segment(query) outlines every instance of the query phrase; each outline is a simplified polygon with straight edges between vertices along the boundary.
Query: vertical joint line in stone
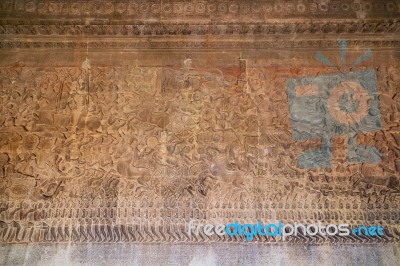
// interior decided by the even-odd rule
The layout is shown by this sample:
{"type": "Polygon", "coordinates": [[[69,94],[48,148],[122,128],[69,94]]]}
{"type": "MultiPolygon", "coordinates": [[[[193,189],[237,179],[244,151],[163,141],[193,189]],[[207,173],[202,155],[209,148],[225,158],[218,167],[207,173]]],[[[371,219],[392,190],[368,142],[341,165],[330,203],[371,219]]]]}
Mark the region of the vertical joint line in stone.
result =
{"type": "Polygon", "coordinates": [[[82,63],[82,67],[84,75],[85,85],[87,93],[87,97],[85,102],[88,108],[89,102],[90,84],[90,70],[91,66],[90,64],[90,60],[86,57],[85,61],[82,63]]]}
{"type": "Polygon", "coordinates": [[[88,50],[89,44],[87,41],[86,46],[86,57],[85,62],[87,63],[86,66],[85,78],[87,82],[86,84],[87,88],[87,104],[89,108],[89,104],[90,84],[90,62],[88,58],[88,50]]]}
{"type": "Polygon", "coordinates": [[[238,80],[238,90],[244,92],[246,91],[247,79],[247,64],[246,59],[243,59],[240,55],[239,64],[239,70],[240,72],[238,80]]]}

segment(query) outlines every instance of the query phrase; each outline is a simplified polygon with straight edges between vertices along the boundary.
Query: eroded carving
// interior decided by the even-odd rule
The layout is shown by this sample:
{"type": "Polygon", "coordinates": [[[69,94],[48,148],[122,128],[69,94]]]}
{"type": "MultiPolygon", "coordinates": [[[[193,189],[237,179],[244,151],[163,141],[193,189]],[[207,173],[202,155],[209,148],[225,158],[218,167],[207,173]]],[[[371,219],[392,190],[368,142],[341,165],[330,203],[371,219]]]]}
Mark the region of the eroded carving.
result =
{"type": "MultiPolygon", "coordinates": [[[[0,236],[3,242],[52,241],[214,241],[203,234],[196,239],[185,236],[185,224],[190,219],[246,220],[265,219],[311,222],[316,219],[326,221],[342,221],[357,224],[379,220],[390,232],[379,241],[398,241],[399,171],[398,107],[392,98],[398,93],[396,66],[380,66],[378,72],[379,94],[382,98],[381,111],[391,108],[391,116],[383,116],[383,130],[378,133],[359,135],[358,143],[373,144],[382,154],[382,162],[375,165],[348,163],[343,148],[347,143],[342,139],[336,139],[332,169],[300,169],[297,163],[297,155],[311,147],[319,147],[322,143],[306,141],[299,143],[292,140],[285,84],[288,72],[274,68],[253,68],[242,61],[235,70],[193,68],[192,60],[186,59],[181,68],[151,67],[100,67],[84,64],[82,68],[45,68],[23,67],[1,68],[2,112],[0,158],[1,187],[0,236]]],[[[326,70],[309,68],[296,73],[298,77],[319,73],[326,70]]],[[[315,238],[310,241],[339,241],[333,238],[315,238]]],[[[353,236],[345,241],[367,241],[353,236]]],[[[307,241],[299,237],[291,241],[307,241]]],[[[218,241],[231,241],[225,237],[218,241]]]]}

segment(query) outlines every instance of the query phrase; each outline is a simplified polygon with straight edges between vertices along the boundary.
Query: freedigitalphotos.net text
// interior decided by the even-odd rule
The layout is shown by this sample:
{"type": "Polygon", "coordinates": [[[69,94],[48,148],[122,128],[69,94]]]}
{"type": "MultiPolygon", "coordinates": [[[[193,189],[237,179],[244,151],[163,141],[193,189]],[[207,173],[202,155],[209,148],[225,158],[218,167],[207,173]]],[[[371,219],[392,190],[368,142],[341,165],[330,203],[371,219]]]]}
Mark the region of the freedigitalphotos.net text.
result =
{"type": "Polygon", "coordinates": [[[347,236],[352,233],[359,236],[363,235],[368,236],[384,236],[383,228],[379,226],[362,226],[355,228],[351,228],[349,224],[332,224],[324,225],[320,223],[316,224],[311,224],[305,225],[301,223],[287,224],[283,224],[280,220],[276,223],[270,223],[266,225],[259,221],[255,224],[241,224],[237,222],[231,223],[227,225],[221,224],[214,225],[212,224],[202,224],[194,220],[191,220],[188,225],[188,235],[190,236],[193,234],[198,235],[202,232],[208,236],[217,235],[222,236],[226,234],[232,237],[236,235],[245,236],[246,240],[250,241],[258,235],[263,236],[269,236],[273,237],[280,236],[284,238],[291,236],[296,236],[300,233],[302,235],[314,236],[318,234],[322,236],[330,235],[331,236],[337,235],[342,236],[347,236]]]}

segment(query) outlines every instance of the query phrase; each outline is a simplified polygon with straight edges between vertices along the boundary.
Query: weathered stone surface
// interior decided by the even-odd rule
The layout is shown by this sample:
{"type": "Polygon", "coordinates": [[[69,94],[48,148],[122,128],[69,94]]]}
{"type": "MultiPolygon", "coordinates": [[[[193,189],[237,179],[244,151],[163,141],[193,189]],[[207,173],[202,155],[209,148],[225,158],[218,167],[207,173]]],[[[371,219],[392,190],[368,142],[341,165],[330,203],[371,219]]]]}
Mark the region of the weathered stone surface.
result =
{"type": "MultiPolygon", "coordinates": [[[[329,243],[399,243],[400,194],[399,13],[398,1],[159,1],[10,1],[0,2],[0,241],[6,243],[69,242],[243,242],[245,237],[187,236],[186,227],[190,219],[216,223],[271,221],[314,223],[347,223],[353,225],[382,225],[385,229],[385,237],[330,237],[254,238],[254,242],[329,243]]],[[[205,246],[198,246],[205,253],[205,246]]]]}
{"type": "Polygon", "coordinates": [[[252,244],[248,245],[231,243],[227,244],[214,243],[210,245],[190,244],[163,245],[159,244],[105,243],[69,244],[17,244],[0,246],[0,264],[5,265],[134,265],[186,265],[195,266],[200,265],[279,265],[384,265],[393,266],[398,265],[399,255],[399,247],[395,245],[340,245],[326,246],[314,245],[304,246],[296,245],[252,244]]]}
{"type": "MultiPolygon", "coordinates": [[[[379,222],[391,229],[390,239],[397,239],[399,175],[396,166],[398,155],[397,145],[398,121],[392,119],[382,110],[389,109],[396,113],[395,102],[381,103],[383,129],[371,136],[358,135],[358,142],[378,148],[383,160],[377,164],[356,164],[346,160],[347,141],[334,144],[332,165],[325,169],[301,169],[297,159],[303,150],[319,149],[320,143],[308,148],[307,140],[299,142],[292,137],[288,101],[285,89],[286,79],[331,72],[330,68],[318,67],[296,68],[300,60],[282,59],[282,65],[271,66],[265,58],[263,66],[251,67],[256,59],[250,58],[243,73],[238,60],[227,68],[210,66],[206,69],[196,65],[197,58],[184,60],[180,67],[132,66],[96,66],[96,58],[86,67],[3,67],[0,71],[3,92],[2,157],[2,239],[7,242],[54,241],[189,241],[182,233],[188,220],[192,218],[229,220],[236,219],[280,219],[288,221],[346,221],[352,223],[379,222]],[[176,236],[167,229],[171,224],[177,232],[176,236]],[[148,229],[139,234],[139,225],[148,229]],[[240,81],[239,76],[244,76],[244,85],[240,81]],[[342,150],[344,155],[336,158],[342,150]]],[[[379,85],[398,79],[396,72],[378,76],[379,85]]],[[[379,72],[388,71],[397,65],[393,61],[392,65],[379,64],[379,72]]],[[[390,92],[379,92],[393,98],[398,93],[396,87],[390,92]]]]}

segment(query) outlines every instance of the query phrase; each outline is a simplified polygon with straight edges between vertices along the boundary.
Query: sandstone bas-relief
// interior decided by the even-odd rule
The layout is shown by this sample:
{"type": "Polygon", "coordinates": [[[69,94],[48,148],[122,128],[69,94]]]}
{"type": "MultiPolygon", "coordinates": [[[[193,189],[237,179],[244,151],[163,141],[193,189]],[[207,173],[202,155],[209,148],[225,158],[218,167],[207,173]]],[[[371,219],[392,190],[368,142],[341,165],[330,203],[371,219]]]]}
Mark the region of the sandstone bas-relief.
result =
{"type": "MultiPolygon", "coordinates": [[[[0,240],[5,243],[28,242],[103,242],[129,241],[146,242],[179,242],[240,241],[244,239],[186,235],[186,224],[191,219],[210,222],[248,222],[276,220],[307,223],[319,221],[326,223],[379,224],[387,229],[384,237],[375,239],[353,235],[347,238],[333,237],[292,237],[285,241],[305,243],[338,242],[399,242],[400,121],[398,55],[399,14],[395,1],[331,1],[327,4],[312,2],[281,3],[277,1],[258,1],[248,5],[242,1],[175,2],[78,1],[0,1],[1,94],[0,137],[0,240]],[[378,49],[377,58],[359,66],[356,71],[375,70],[381,125],[376,131],[357,134],[356,143],[375,147],[379,152],[381,161],[374,163],[350,163],[347,158],[348,138],[337,135],[332,141],[332,157],[330,168],[306,169],[299,167],[298,158],[303,151],[320,149],[323,143],[320,138],[299,141],[294,138],[290,117],[290,103],[286,88],[287,80],[336,74],[337,69],[311,62],[317,49],[336,49],[339,35],[349,35],[353,54],[360,56],[366,48],[378,49]],[[263,51],[276,51],[278,58],[264,55],[263,51]],[[304,49],[310,52],[311,57],[293,53],[304,49]],[[126,64],[125,55],[133,60],[126,64]],[[171,54],[166,60],[164,52],[171,54]]],[[[257,238],[253,241],[277,242],[279,238],[257,238]]],[[[337,50],[328,57],[339,61],[337,50]]]]}
{"type": "MultiPolygon", "coordinates": [[[[343,221],[353,224],[379,221],[389,229],[386,236],[378,241],[398,240],[399,147],[397,86],[399,79],[394,66],[381,66],[378,71],[379,83],[388,85],[381,86],[380,95],[387,100],[381,101],[382,120],[385,129],[377,133],[361,134],[358,139],[359,143],[372,144],[382,152],[382,160],[378,165],[347,163],[346,140],[342,138],[335,139],[333,154],[332,169],[300,169],[296,157],[308,147],[318,148],[321,144],[316,141],[295,142],[291,134],[287,94],[284,88],[289,69],[248,67],[245,60],[239,60],[237,69],[195,69],[188,58],[181,68],[149,67],[93,67],[86,61],[81,68],[42,68],[26,67],[4,68],[0,70],[2,83],[1,186],[2,193],[1,234],[3,242],[63,241],[209,241],[206,235],[199,239],[185,236],[185,225],[189,219],[200,219],[229,221],[233,219],[245,222],[257,219],[312,222],[316,220],[331,222],[343,221]],[[396,110],[390,114],[384,110],[396,110]]],[[[301,69],[293,75],[300,77],[329,71],[329,68],[301,69]]]]}

